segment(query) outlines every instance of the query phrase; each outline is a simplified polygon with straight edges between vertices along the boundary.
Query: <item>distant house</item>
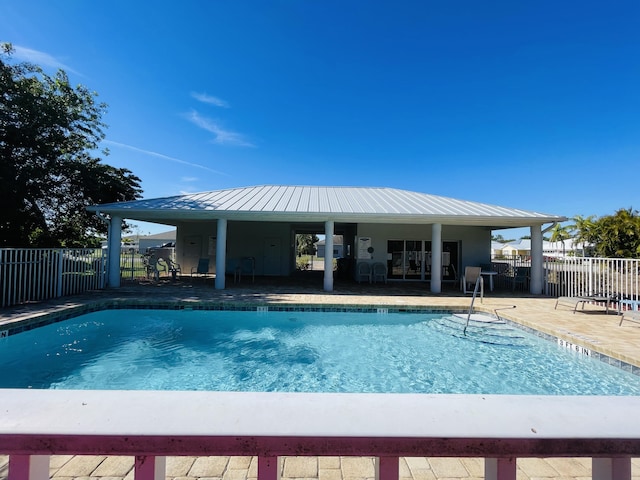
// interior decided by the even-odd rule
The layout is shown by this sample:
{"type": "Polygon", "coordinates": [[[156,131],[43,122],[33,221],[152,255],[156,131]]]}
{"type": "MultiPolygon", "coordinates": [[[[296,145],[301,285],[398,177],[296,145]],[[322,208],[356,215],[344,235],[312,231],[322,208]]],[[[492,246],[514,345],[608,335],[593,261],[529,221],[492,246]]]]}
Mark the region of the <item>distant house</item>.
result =
{"type": "MultiPolygon", "coordinates": [[[[492,242],[491,246],[492,258],[503,256],[508,257],[517,256],[523,258],[527,258],[531,256],[531,239],[520,239],[520,240],[503,244],[496,242],[492,242]]],[[[557,241],[558,242],[543,241],[543,257],[560,258],[581,254],[583,246],[574,244],[573,239],[568,239],[563,242],[557,241]]]]}
{"type": "Polygon", "coordinates": [[[492,258],[493,258],[506,255],[503,250],[507,244],[494,241],[492,241],[491,244],[491,254],[492,258]]]}
{"type": "Polygon", "coordinates": [[[149,248],[156,247],[166,246],[167,244],[171,244],[171,246],[175,246],[176,236],[177,233],[175,229],[169,231],[147,236],[139,236],[139,242],[138,247],[140,253],[146,253],[149,248]]]}
{"type": "MultiPolygon", "coordinates": [[[[344,258],[343,241],[343,235],[333,235],[333,258],[344,258]]],[[[316,243],[317,253],[318,258],[325,258],[325,240],[321,240],[316,243]]]]}

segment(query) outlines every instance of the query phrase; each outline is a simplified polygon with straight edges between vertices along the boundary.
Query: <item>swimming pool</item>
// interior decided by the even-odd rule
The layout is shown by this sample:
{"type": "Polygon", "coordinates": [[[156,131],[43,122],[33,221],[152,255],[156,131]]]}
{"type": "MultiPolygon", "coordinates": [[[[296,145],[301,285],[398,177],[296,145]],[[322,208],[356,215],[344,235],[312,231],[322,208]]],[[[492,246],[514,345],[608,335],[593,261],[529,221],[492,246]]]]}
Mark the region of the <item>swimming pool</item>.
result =
{"type": "Polygon", "coordinates": [[[373,313],[306,311],[241,311],[129,310],[98,311],[0,339],[0,360],[4,373],[0,381],[1,388],[167,390],[201,390],[230,391],[430,393],[558,395],[640,395],[640,377],[591,358],[575,353],[502,322],[473,322],[463,335],[464,318],[442,313],[373,313]]]}

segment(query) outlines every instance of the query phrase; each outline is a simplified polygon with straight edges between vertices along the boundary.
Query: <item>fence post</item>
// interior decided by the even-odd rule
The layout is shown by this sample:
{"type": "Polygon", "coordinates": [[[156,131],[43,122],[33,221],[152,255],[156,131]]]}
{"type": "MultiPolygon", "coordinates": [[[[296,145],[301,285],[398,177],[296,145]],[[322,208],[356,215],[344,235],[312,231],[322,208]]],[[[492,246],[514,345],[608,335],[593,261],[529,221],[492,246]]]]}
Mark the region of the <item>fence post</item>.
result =
{"type": "Polygon", "coordinates": [[[63,293],[63,284],[62,286],[63,278],[63,253],[62,249],[57,249],[58,260],[57,264],[56,279],[56,297],[61,297],[63,293]]]}

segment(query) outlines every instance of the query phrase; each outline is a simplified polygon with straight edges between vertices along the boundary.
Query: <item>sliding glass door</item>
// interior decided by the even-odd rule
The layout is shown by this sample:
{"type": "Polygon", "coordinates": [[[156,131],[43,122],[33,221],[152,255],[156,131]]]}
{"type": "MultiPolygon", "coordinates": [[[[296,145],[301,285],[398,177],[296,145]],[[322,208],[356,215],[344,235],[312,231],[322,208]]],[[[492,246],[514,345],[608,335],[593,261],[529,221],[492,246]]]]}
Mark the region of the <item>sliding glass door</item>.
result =
{"type": "Polygon", "coordinates": [[[424,248],[426,241],[418,240],[388,240],[387,259],[388,277],[394,279],[420,280],[424,278],[425,271],[424,266],[425,252],[424,248]]]}
{"type": "MultiPolygon", "coordinates": [[[[387,259],[388,278],[392,279],[413,280],[428,280],[431,276],[431,241],[413,240],[388,240],[387,259]]],[[[443,242],[442,255],[442,281],[453,281],[457,280],[458,251],[458,242],[443,242]]]]}

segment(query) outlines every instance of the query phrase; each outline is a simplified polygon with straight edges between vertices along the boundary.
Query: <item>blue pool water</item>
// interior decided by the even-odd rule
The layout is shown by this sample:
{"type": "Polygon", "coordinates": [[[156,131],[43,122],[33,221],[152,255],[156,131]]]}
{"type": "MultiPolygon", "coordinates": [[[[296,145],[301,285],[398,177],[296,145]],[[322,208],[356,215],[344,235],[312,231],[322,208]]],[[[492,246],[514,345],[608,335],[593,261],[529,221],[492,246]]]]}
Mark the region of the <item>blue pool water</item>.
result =
{"type": "Polygon", "coordinates": [[[1,388],[258,391],[314,392],[402,392],[425,393],[583,395],[640,395],[640,377],[564,348],[499,322],[471,324],[466,335],[462,334],[464,320],[446,314],[288,312],[145,310],[104,310],[0,339],[1,388]]]}

